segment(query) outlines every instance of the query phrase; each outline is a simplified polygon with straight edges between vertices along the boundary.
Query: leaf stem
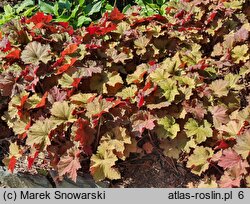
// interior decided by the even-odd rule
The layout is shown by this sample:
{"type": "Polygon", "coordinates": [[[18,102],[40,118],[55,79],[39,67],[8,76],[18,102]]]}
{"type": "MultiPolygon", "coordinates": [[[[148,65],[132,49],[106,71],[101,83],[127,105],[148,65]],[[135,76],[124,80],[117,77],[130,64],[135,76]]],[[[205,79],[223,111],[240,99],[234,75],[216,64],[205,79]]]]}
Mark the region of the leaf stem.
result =
{"type": "Polygon", "coordinates": [[[98,125],[97,136],[95,141],[94,148],[94,152],[96,152],[100,139],[100,132],[102,123],[103,123],[102,117],[101,115],[98,125]]]}

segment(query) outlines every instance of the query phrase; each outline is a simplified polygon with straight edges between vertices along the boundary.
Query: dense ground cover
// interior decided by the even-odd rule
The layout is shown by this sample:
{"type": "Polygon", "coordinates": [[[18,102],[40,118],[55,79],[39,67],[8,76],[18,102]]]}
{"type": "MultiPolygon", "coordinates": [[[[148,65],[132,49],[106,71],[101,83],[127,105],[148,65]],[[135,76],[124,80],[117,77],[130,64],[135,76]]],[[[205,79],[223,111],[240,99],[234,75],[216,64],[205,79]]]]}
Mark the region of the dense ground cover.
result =
{"type": "Polygon", "coordinates": [[[249,46],[250,18],[249,1],[240,0],[216,1],[191,1],[183,0],[179,2],[170,2],[164,9],[164,15],[143,16],[135,9],[129,9],[126,16],[115,7],[111,12],[105,13],[99,21],[75,30],[68,22],[54,22],[52,16],[39,12],[29,18],[24,18],[4,24],[1,28],[0,44],[1,72],[0,78],[1,100],[1,138],[6,139],[10,142],[9,150],[3,161],[11,172],[17,165],[29,168],[57,169],[60,180],[65,174],[76,181],[77,171],[89,171],[97,182],[106,179],[115,180],[120,179],[124,172],[121,166],[138,157],[155,154],[163,158],[171,158],[167,163],[175,161],[186,167],[196,176],[193,180],[200,180],[188,186],[193,187],[249,187],[250,113],[249,76],[250,78],[249,46]]]}

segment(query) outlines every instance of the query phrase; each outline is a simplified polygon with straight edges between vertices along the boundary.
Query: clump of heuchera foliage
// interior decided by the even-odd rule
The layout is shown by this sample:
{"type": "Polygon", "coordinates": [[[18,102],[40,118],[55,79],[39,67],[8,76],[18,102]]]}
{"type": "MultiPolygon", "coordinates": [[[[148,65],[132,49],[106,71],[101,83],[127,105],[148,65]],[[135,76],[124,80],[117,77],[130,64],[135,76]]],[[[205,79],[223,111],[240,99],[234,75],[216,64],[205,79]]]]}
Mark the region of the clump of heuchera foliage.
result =
{"type": "Polygon", "coordinates": [[[58,170],[59,176],[67,175],[75,181],[79,170],[89,164],[89,169],[95,180],[118,179],[122,176],[116,167],[119,161],[127,159],[131,153],[136,154],[150,153],[156,149],[184,164],[195,174],[201,176],[201,180],[195,187],[250,187],[249,165],[250,139],[250,98],[249,94],[250,64],[249,54],[250,12],[249,1],[239,0],[219,0],[191,1],[183,0],[178,3],[172,3],[166,9],[166,16],[141,17],[135,12],[125,16],[115,8],[110,14],[106,13],[98,23],[74,31],[67,23],[53,23],[51,16],[38,13],[29,19],[25,18],[20,21],[14,21],[1,28],[0,54],[1,62],[0,86],[1,90],[1,123],[7,125],[11,132],[12,141],[4,161],[9,170],[13,171],[18,160],[27,161],[28,169],[35,165],[41,165],[58,170]]]}

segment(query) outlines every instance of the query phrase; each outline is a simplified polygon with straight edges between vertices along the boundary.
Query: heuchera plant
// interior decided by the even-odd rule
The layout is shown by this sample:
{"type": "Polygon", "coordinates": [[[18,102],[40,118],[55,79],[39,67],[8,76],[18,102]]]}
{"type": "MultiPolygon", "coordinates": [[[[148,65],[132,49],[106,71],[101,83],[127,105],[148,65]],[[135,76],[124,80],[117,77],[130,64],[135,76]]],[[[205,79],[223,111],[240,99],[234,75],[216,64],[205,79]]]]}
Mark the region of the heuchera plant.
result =
{"type": "Polygon", "coordinates": [[[60,177],[67,175],[76,182],[77,170],[88,168],[96,181],[122,178],[117,166],[131,154],[142,154],[149,153],[160,148],[165,156],[173,158],[187,166],[194,173],[201,177],[200,182],[189,186],[194,187],[245,187],[250,185],[249,167],[250,137],[250,100],[249,91],[250,63],[249,56],[250,8],[249,1],[240,0],[216,1],[191,1],[183,0],[166,8],[166,16],[155,15],[150,17],[141,17],[135,11],[126,17],[115,8],[110,14],[106,13],[98,23],[74,31],[67,23],[54,23],[51,16],[38,13],[29,19],[24,18],[20,21],[13,21],[1,28],[0,44],[1,70],[0,82],[1,94],[1,123],[12,131],[6,136],[11,137],[9,152],[3,161],[11,172],[18,162],[27,163],[27,167],[40,166],[57,170],[60,177]]]}

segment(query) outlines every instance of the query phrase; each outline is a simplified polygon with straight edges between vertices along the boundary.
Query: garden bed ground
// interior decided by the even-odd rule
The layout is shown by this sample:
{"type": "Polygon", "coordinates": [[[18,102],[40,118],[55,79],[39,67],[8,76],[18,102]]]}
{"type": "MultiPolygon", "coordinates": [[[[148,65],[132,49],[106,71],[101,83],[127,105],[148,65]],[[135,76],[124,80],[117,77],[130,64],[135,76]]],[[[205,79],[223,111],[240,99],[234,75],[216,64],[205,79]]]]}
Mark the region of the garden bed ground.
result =
{"type": "Polygon", "coordinates": [[[121,164],[120,165],[119,169],[123,176],[121,180],[112,183],[110,187],[144,188],[185,188],[189,182],[195,182],[199,178],[185,168],[180,165],[175,163],[169,159],[161,157],[155,154],[151,154],[141,158],[135,158],[127,161],[121,164]]]}

